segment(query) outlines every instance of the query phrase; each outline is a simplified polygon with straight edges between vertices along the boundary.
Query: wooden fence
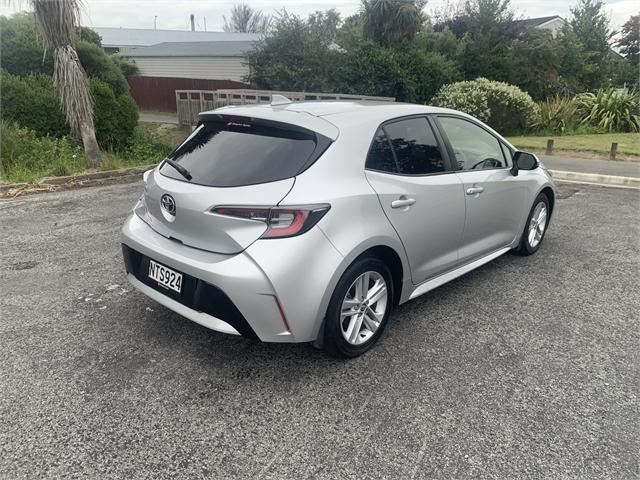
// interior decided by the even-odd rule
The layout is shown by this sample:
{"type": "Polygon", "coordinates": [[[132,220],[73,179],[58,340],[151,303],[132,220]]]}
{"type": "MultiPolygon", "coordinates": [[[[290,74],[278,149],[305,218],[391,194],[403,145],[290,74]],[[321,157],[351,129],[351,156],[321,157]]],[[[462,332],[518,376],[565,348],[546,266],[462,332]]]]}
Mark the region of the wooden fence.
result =
{"type": "Polygon", "coordinates": [[[196,90],[175,90],[178,121],[181,126],[192,126],[197,124],[198,113],[230,105],[264,104],[270,103],[273,94],[282,95],[295,102],[313,100],[358,100],[394,102],[396,98],[343,94],[334,94],[307,92],[295,92],[241,89],[220,89],[212,91],[196,90]]]}

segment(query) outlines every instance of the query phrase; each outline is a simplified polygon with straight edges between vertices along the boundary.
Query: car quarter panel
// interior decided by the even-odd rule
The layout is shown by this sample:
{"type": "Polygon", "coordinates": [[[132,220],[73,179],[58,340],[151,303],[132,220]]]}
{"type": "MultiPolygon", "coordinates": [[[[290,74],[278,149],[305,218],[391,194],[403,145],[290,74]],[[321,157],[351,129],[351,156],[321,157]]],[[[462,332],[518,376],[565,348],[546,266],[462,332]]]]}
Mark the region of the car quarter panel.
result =
{"type": "Polygon", "coordinates": [[[344,258],[332,274],[331,281],[327,284],[322,302],[321,315],[315,329],[319,328],[334,288],[342,274],[355,259],[368,249],[378,246],[385,246],[393,249],[401,260],[403,275],[403,290],[401,294],[401,302],[409,297],[411,288],[410,271],[404,248],[397,234],[385,215],[375,192],[366,179],[364,168],[367,152],[379,123],[356,118],[352,122],[345,118],[339,123],[340,137],[327,149],[322,158],[296,179],[295,186],[279,205],[288,205],[322,203],[329,203],[332,207],[318,225],[330,241],[344,258]]]}

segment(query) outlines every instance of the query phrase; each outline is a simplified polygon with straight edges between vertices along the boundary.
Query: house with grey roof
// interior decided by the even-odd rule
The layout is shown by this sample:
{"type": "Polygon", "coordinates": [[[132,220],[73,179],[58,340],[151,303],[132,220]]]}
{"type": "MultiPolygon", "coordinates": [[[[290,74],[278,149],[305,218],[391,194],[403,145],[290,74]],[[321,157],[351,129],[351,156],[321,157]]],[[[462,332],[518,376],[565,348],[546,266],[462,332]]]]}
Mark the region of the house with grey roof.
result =
{"type": "Polygon", "coordinates": [[[518,20],[514,23],[520,24],[526,28],[537,28],[545,30],[549,30],[554,37],[559,33],[560,33],[563,27],[567,22],[561,16],[556,15],[541,17],[518,20]]]}
{"type": "Polygon", "coordinates": [[[245,40],[229,41],[168,42],[144,47],[134,48],[120,55],[133,59],[143,76],[183,78],[229,80],[243,82],[249,73],[248,65],[245,58],[246,53],[253,49],[254,42],[245,40]]]}
{"type": "Polygon", "coordinates": [[[103,48],[108,52],[125,54],[134,48],[144,47],[164,43],[187,42],[191,43],[200,42],[256,41],[261,38],[261,34],[250,33],[228,32],[184,31],[174,30],[157,30],[134,28],[102,27],[89,27],[101,36],[103,48]]]}
{"type": "Polygon", "coordinates": [[[127,77],[131,95],[141,109],[167,111],[176,111],[175,90],[211,90],[249,87],[245,80],[249,73],[245,55],[262,38],[261,34],[247,33],[164,30],[128,28],[92,27],[101,37],[102,44],[106,51],[134,60],[139,70],[138,75],[127,77]]]}

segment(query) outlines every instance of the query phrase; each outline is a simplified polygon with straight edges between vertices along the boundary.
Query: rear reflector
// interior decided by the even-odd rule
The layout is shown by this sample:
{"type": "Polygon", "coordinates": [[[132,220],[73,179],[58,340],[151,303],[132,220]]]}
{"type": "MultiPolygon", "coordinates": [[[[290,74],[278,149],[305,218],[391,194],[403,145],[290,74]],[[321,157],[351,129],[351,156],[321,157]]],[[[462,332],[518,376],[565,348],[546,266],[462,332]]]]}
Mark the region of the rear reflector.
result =
{"type": "Polygon", "coordinates": [[[330,204],[317,204],[291,207],[274,207],[270,208],[260,207],[248,207],[226,206],[215,207],[211,212],[215,214],[252,220],[264,222],[267,226],[267,229],[260,238],[282,238],[296,236],[304,233],[313,227],[326,213],[330,208],[330,204]]]}

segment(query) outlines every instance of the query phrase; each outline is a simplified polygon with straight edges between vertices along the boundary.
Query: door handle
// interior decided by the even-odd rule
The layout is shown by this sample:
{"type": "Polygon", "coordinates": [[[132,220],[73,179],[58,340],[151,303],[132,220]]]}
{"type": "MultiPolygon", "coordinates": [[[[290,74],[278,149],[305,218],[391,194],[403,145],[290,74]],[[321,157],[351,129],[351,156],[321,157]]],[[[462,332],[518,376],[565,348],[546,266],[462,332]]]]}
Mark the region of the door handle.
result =
{"type": "Polygon", "coordinates": [[[393,208],[397,208],[408,207],[417,202],[414,198],[407,198],[406,196],[402,195],[399,199],[392,201],[391,206],[393,208]]]}
{"type": "Polygon", "coordinates": [[[468,195],[472,195],[479,194],[485,191],[483,187],[471,187],[466,190],[466,194],[468,195]]]}

